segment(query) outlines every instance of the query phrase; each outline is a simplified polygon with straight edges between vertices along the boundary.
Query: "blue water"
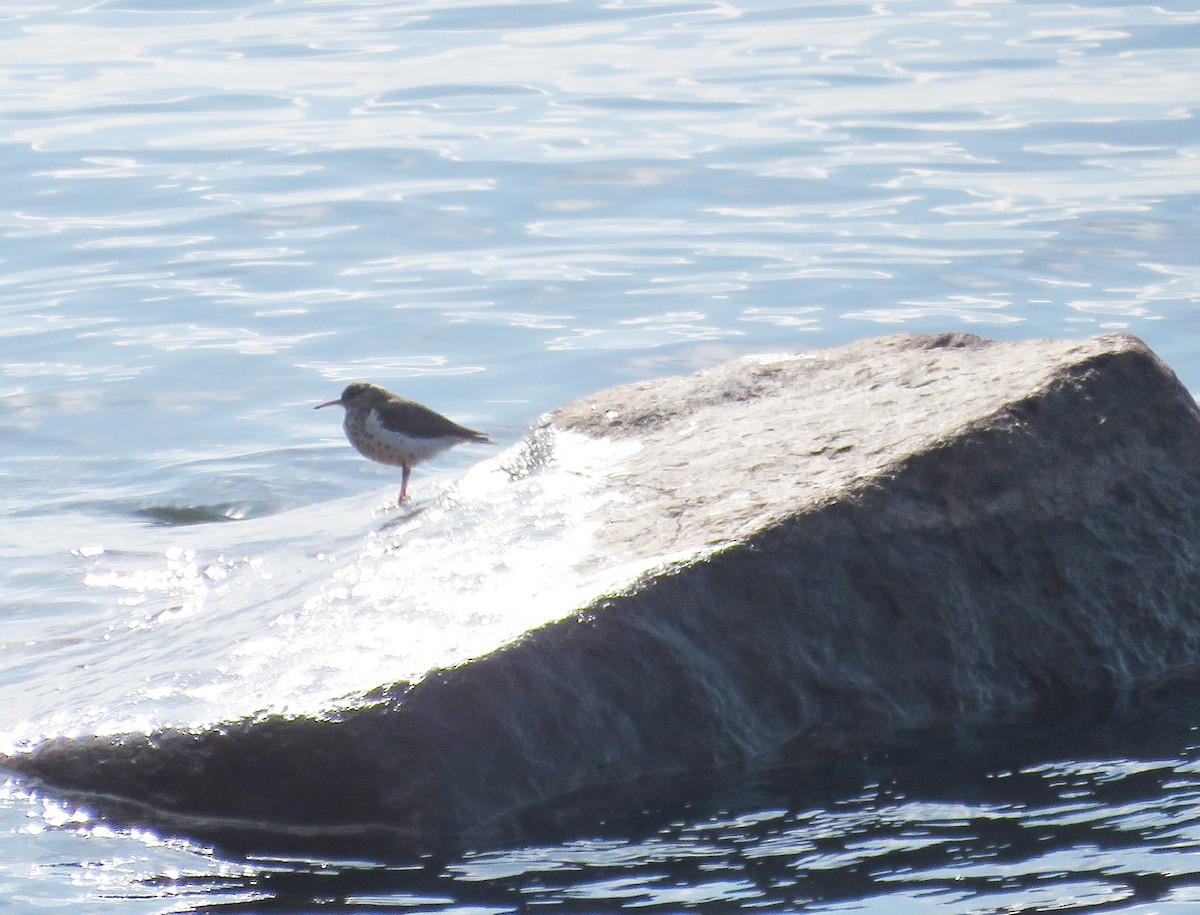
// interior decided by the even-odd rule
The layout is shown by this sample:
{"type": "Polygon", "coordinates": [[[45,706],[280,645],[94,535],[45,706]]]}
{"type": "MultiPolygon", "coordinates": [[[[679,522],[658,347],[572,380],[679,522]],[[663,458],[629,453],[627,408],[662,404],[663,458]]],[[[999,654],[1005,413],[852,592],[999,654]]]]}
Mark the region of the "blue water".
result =
{"type": "MultiPolygon", "coordinates": [[[[961,329],[1005,339],[1128,330],[1141,336],[1199,392],[1200,17],[1193,4],[624,2],[24,2],[0,8],[0,507],[0,737],[7,740],[295,706],[355,687],[354,675],[395,660],[370,637],[393,609],[362,569],[398,478],[350,451],[335,417],[311,409],[360,376],[399,390],[511,445],[542,411],[610,384],[689,370],[744,352],[829,346],[888,331],[961,329]]],[[[1156,697],[1150,713],[1022,729],[1019,749],[1001,740],[886,749],[822,774],[775,765],[694,790],[687,805],[545,843],[405,867],[228,859],[184,842],[108,825],[13,781],[0,794],[0,909],[91,911],[315,910],[457,912],[736,909],[884,912],[1199,912],[1196,705],[1179,693],[1156,697]]],[[[434,501],[486,453],[460,448],[413,475],[417,500],[434,501]]]]}

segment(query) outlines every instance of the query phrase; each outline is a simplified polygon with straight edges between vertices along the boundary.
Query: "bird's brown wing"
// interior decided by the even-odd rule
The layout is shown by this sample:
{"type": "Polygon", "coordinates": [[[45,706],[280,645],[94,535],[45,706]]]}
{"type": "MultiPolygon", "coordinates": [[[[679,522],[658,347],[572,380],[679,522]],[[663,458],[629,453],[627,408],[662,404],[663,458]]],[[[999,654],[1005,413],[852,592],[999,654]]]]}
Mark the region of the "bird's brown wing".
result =
{"type": "Polygon", "coordinates": [[[490,438],[485,434],[458,424],[434,410],[419,403],[393,395],[382,405],[376,405],[385,426],[394,429],[402,428],[406,433],[419,438],[457,437],[467,441],[490,442],[490,438]]]}

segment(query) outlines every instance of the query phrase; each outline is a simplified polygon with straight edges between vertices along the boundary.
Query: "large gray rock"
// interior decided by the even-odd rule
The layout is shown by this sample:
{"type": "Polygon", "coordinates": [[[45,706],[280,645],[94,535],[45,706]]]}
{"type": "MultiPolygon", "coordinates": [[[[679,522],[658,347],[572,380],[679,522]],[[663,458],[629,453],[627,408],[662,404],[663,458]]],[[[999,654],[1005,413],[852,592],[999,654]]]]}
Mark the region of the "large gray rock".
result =
{"type": "Polygon", "coordinates": [[[407,683],[383,685],[364,703],[318,720],[272,716],[196,733],[170,730],[122,739],[59,740],[8,760],[8,765],[65,789],[106,797],[143,822],[238,847],[336,845],[379,852],[424,847],[445,839],[487,840],[533,812],[553,818],[589,793],[614,806],[618,787],[737,763],[792,741],[823,749],[948,720],[1056,704],[1073,695],[1117,689],[1195,668],[1200,656],[1200,422],[1195,403],[1168,368],[1134,337],[1113,334],[1079,343],[1037,341],[1008,344],[951,334],[881,338],[827,351],[743,358],[694,375],[620,387],[563,407],[546,416],[526,441],[527,474],[554,463],[558,443],[571,432],[628,444],[609,478],[614,496],[594,518],[598,547],[620,558],[672,557],[671,561],[476,660],[407,683]]]}

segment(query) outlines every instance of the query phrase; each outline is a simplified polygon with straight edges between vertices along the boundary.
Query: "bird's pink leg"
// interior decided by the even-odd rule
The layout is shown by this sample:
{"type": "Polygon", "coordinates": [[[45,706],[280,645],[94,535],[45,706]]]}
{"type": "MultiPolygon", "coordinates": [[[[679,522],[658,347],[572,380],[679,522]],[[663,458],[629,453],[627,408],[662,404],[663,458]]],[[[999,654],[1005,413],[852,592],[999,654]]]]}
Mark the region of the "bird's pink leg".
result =
{"type": "Polygon", "coordinates": [[[405,464],[402,468],[402,485],[399,497],[399,502],[402,503],[407,501],[407,487],[411,471],[410,467],[405,464]]]}

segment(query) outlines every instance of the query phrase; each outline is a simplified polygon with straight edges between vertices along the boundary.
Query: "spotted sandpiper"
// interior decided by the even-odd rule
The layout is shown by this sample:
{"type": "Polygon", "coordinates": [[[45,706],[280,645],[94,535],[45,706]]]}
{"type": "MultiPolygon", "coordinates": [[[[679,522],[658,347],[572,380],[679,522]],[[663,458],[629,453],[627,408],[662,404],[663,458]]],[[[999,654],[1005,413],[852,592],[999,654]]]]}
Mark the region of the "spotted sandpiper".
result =
{"type": "Polygon", "coordinates": [[[407,501],[407,485],[413,467],[440,454],[453,446],[467,442],[492,443],[491,439],[484,433],[460,425],[426,406],[392,393],[381,387],[365,382],[355,382],[346,387],[339,398],[318,405],[315,409],[336,405],[345,407],[343,427],[348,440],[365,457],[385,464],[402,467],[402,483],[399,502],[407,501]]]}

